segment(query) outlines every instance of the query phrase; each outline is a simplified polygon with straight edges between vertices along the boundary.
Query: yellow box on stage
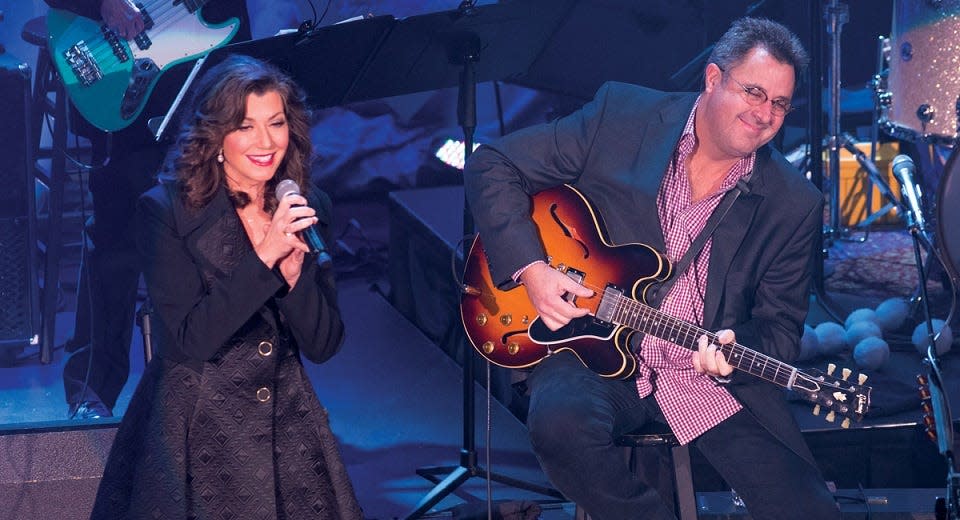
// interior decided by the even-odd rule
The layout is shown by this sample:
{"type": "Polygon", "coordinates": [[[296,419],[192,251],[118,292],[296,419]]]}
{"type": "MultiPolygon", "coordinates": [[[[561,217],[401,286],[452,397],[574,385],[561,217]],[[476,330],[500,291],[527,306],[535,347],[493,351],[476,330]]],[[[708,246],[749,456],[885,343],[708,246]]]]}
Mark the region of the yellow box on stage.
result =
{"type": "MultiPolygon", "coordinates": [[[[853,227],[861,223],[870,215],[879,211],[889,202],[871,180],[865,169],[861,166],[854,155],[841,147],[840,154],[840,165],[839,200],[841,224],[848,227],[853,227]],[[867,206],[868,193],[872,192],[868,215],[867,206]]],[[[899,186],[893,175],[891,164],[893,159],[899,152],[897,143],[890,142],[878,144],[875,163],[878,170],[890,187],[895,197],[899,198],[899,186]]],[[[874,223],[894,224],[899,221],[896,212],[891,210],[873,220],[874,223]]],[[[855,144],[868,158],[870,154],[870,142],[855,144]]],[[[829,172],[829,153],[824,151],[824,163],[825,172],[829,172]]]]}

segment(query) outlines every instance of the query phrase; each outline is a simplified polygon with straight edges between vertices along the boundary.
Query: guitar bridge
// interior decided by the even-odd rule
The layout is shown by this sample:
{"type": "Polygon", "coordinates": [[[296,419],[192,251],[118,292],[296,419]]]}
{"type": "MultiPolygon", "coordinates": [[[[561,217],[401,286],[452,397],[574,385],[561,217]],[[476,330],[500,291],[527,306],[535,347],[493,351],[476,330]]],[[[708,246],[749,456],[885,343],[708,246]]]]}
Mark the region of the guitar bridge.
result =
{"type": "Polygon", "coordinates": [[[102,79],[103,75],[101,70],[88,46],[85,41],[81,40],[64,51],[64,58],[77,78],[83,86],[89,86],[102,79]]]}

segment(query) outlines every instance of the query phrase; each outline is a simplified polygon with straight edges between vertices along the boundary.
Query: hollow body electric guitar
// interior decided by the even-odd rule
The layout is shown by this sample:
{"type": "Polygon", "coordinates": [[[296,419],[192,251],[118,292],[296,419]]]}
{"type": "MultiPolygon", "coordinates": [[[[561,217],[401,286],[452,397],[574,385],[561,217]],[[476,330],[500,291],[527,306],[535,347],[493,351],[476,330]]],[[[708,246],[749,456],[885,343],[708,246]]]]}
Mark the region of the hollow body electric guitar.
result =
{"type": "MultiPolygon", "coordinates": [[[[651,284],[667,279],[671,270],[668,260],[649,246],[642,244],[612,245],[607,242],[605,229],[600,216],[580,192],[569,186],[559,186],[532,196],[532,216],[547,254],[549,264],[579,283],[594,290],[595,296],[576,299],[576,305],[590,309],[591,315],[575,319],[557,331],[550,331],[538,316],[524,289],[498,290],[492,280],[480,236],[475,240],[470,250],[465,268],[461,315],[467,336],[479,353],[495,364],[509,368],[531,367],[553,353],[570,350],[588,367],[602,376],[612,378],[629,378],[636,370],[636,361],[630,350],[630,337],[637,332],[649,334],[694,351],[700,336],[706,335],[716,344],[715,334],[673,317],[644,303],[645,292],[651,284]]],[[[844,369],[842,378],[832,377],[833,367],[826,374],[816,370],[801,370],[738,343],[719,346],[729,363],[737,369],[796,392],[803,398],[816,404],[815,414],[822,408],[827,410],[827,420],[832,422],[837,414],[845,417],[844,426],[848,426],[850,418],[860,420],[869,409],[871,388],[863,385],[867,376],[859,376],[856,382],[847,381],[851,371],[844,369]]]]}
{"type": "Polygon", "coordinates": [[[146,0],[137,4],[144,20],[145,30],[128,42],[101,23],[64,10],[51,9],[47,15],[48,45],[50,54],[68,95],[77,109],[91,124],[105,131],[115,131],[129,126],[141,112],[161,75],[176,64],[198,58],[228,43],[239,30],[239,19],[232,18],[218,25],[209,25],[200,18],[199,11],[209,0],[146,0]]]}

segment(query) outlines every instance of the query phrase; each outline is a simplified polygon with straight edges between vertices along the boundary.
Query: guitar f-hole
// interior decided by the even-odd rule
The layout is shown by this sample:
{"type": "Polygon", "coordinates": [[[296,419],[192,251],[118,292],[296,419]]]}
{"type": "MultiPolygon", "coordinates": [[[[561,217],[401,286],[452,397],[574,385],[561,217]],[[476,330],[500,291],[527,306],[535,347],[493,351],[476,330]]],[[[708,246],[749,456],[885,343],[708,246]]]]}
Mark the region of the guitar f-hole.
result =
{"type": "Polygon", "coordinates": [[[553,219],[561,229],[564,235],[571,238],[579,244],[583,250],[583,258],[586,259],[590,257],[590,252],[587,246],[579,237],[576,228],[569,228],[562,220],[556,212],[558,204],[554,203],[550,207],[550,214],[553,219]]]}

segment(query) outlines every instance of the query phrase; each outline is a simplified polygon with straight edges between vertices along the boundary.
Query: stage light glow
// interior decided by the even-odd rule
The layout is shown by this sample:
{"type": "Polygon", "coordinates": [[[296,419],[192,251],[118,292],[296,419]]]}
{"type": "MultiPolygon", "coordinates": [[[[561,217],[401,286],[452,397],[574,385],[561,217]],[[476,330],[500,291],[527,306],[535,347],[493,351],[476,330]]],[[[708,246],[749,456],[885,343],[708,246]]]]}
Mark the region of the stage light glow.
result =
{"type": "MultiPolygon", "coordinates": [[[[464,142],[457,140],[449,139],[436,151],[435,156],[444,163],[455,168],[462,170],[464,166],[465,157],[464,150],[464,142]]],[[[481,145],[478,143],[474,143],[473,150],[475,150],[481,145]]]]}

